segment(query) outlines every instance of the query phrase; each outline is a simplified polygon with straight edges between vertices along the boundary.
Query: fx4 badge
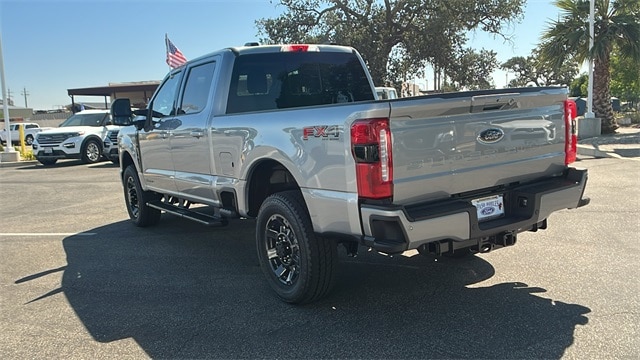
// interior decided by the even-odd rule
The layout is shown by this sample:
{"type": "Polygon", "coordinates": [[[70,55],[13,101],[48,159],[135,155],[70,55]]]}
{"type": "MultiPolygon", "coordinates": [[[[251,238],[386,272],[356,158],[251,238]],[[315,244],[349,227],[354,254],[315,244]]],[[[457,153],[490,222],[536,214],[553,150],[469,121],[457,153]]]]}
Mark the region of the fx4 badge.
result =
{"type": "Polygon", "coordinates": [[[316,138],[320,138],[330,140],[338,140],[342,131],[342,127],[337,125],[326,126],[322,125],[323,126],[318,126],[304,127],[302,133],[303,131],[303,140],[307,140],[311,137],[316,138]]]}

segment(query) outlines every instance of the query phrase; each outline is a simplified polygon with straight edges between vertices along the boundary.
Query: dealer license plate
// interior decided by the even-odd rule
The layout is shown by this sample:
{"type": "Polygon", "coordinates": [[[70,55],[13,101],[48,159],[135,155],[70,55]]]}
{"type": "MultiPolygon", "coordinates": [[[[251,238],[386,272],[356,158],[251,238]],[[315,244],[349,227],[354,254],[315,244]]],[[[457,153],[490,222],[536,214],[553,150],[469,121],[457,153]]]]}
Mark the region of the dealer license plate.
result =
{"type": "Polygon", "coordinates": [[[45,148],[44,149],[44,153],[47,154],[52,154],[53,151],[52,148],[47,148],[49,147],[45,148]]]}
{"type": "Polygon", "coordinates": [[[503,195],[496,195],[488,197],[472,200],[471,203],[477,208],[477,216],[479,221],[484,221],[497,218],[504,216],[504,206],[503,195]]]}

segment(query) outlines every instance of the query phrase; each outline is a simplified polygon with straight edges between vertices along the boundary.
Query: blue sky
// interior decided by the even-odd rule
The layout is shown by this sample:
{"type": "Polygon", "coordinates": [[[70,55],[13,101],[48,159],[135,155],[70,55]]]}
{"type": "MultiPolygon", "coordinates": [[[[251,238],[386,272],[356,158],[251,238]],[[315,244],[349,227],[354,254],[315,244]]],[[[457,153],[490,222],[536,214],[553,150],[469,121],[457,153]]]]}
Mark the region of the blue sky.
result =
{"type": "MultiPolygon", "coordinates": [[[[269,0],[101,0],[0,0],[0,26],[6,83],[17,106],[24,106],[23,88],[28,91],[27,103],[29,107],[42,110],[54,109],[71,102],[66,89],[100,86],[113,82],[161,80],[168,70],[165,60],[165,32],[187,58],[191,59],[221,48],[258,40],[255,19],[277,17],[285,10],[269,0]]],[[[527,56],[535,45],[548,20],[557,18],[558,11],[551,0],[528,0],[523,21],[507,31],[513,34],[514,41],[510,44],[482,33],[470,34],[469,46],[495,50],[498,54],[500,63],[514,56],[527,56]]],[[[494,75],[495,84],[501,88],[505,83],[505,72],[497,71],[494,75]]],[[[101,102],[102,98],[88,97],[75,100],[101,102]]]]}

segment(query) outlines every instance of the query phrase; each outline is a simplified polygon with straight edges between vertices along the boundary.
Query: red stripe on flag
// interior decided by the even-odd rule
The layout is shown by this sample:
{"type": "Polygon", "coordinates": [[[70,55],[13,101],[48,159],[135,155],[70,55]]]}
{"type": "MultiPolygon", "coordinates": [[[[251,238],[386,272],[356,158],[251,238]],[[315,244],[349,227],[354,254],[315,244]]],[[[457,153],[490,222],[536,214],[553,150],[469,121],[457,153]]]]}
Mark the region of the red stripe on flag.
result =
{"type": "Polygon", "coordinates": [[[168,65],[172,68],[176,68],[184,64],[187,60],[183,53],[166,37],[167,54],[166,61],[168,65]]]}

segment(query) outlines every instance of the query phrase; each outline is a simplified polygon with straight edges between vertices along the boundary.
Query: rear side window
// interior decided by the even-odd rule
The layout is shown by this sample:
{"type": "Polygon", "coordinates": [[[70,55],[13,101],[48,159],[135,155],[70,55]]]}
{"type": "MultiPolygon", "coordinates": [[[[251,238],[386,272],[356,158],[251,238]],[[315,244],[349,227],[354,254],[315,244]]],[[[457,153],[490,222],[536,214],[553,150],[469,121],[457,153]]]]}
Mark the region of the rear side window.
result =
{"type": "Polygon", "coordinates": [[[321,105],[330,104],[373,100],[374,96],[365,72],[357,56],[352,53],[285,52],[281,53],[255,54],[240,56],[235,61],[226,113],[236,113],[321,105]]]}
{"type": "Polygon", "coordinates": [[[203,110],[207,103],[211,86],[211,83],[214,71],[215,63],[213,62],[192,67],[189,71],[186,82],[184,93],[182,99],[182,103],[180,107],[179,113],[184,114],[188,114],[197,113],[203,110]]]}

